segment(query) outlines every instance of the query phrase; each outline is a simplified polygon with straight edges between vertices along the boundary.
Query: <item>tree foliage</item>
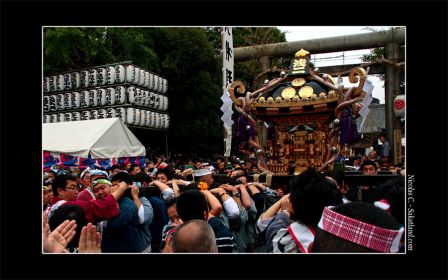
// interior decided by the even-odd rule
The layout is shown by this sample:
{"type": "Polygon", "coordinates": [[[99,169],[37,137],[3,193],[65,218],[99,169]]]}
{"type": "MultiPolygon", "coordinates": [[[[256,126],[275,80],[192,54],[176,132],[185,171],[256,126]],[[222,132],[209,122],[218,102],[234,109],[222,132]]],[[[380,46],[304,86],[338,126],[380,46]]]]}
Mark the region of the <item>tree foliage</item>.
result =
{"type": "MultiPolygon", "coordinates": [[[[220,28],[127,28],[105,27],[93,28],[87,27],[73,28],[75,27],[63,28],[44,28],[43,60],[44,68],[44,76],[96,66],[127,61],[164,77],[168,80],[168,88],[170,122],[169,147],[175,153],[199,153],[204,155],[223,152],[223,131],[220,111],[222,90],[222,65],[219,52],[221,48],[220,28]]],[[[285,35],[275,28],[234,28],[234,47],[280,42],[285,41],[285,35]]],[[[248,86],[260,71],[255,61],[235,63],[236,78],[245,81],[248,86]]],[[[145,133],[152,133],[149,129],[145,133]]]]}
{"type": "MultiPolygon", "coordinates": [[[[371,50],[370,54],[362,55],[364,56],[360,59],[364,62],[373,62],[377,60],[377,59],[381,59],[385,58],[385,50],[382,46],[381,48],[375,48],[371,50]]],[[[404,69],[400,70],[400,90],[401,94],[405,94],[405,86],[404,69]]],[[[405,61],[405,47],[406,46],[402,45],[400,46],[398,62],[402,62],[405,61]]],[[[379,77],[381,81],[385,81],[385,74],[378,74],[377,76],[379,77]]],[[[383,31],[379,31],[373,28],[366,28],[369,30],[373,32],[385,32],[383,31]]],[[[398,28],[391,27],[389,30],[393,30],[398,28]]]]}

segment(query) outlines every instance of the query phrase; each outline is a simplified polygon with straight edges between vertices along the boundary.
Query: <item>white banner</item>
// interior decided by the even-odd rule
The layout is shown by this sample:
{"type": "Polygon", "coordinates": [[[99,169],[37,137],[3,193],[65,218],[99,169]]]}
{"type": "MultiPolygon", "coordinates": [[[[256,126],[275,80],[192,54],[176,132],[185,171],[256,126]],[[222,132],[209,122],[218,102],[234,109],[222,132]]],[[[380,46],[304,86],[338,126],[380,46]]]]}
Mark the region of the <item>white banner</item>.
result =
{"type": "Polygon", "coordinates": [[[365,83],[363,87],[363,91],[367,93],[364,97],[362,101],[362,107],[359,113],[362,117],[362,121],[359,127],[358,132],[360,132],[361,131],[367,116],[370,111],[371,110],[367,107],[369,106],[373,99],[372,95],[373,89],[374,88],[373,84],[369,79],[367,77],[365,83]]]}
{"type": "Polygon", "coordinates": [[[232,101],[228,92],[228,88],[234,80],[234,63],[233,44],[232,27],[223,27],[223,31],[221,32],[222,38],[222,46],[223,68],[222,67],[223,75],[223,95],[221,98],[223,104],[220,109],[223,113],[221,120],[223,121],[226,132],[226,137],[224,140],[226,145],[225,150],[224,156],[229,158],[231,147],[232,129],[233,121],[231,117],[233,113],[232,108],[232,101]]]}

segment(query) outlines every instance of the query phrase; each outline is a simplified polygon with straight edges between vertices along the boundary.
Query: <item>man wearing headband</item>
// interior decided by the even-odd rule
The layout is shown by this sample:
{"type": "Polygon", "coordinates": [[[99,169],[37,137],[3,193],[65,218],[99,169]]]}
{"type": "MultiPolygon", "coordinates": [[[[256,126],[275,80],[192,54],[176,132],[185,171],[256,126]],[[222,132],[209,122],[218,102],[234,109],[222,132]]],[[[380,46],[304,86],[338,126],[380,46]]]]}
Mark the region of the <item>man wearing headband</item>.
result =
{"type": "Polygon", "coordinates": [[[86,222],[95,224],[101,221],[117,216],[119,212],[117,202],[121,197],[126,189],[130,187],[125,183],[120,183],[116,191],[100,200],[78,201],[76,199],[78,190],[77,189],[77,182],[75,176],[62,174],[57,176],[53,182],[52,186],[54,197],[51,206],[46,211],[48,221],[56,209],[63,204],[73,205],[72,204],[81,206],[85,212],[86,222]]]}
{"type": "Polygon", "coordinates": [[[334,253],[339,252],[362,253],[373,253],[377,252],[388,253],[395,253],[399,251],[400,244],[400,240],[404,230],[392,215],[382,209],[367,203],[348,203],[332,207],[326,207],[323,212],[316,234],[312,251],[315,252],[327,252],[334,253]]]}
{"type": "MultiPolygon", "coordinates": [[[[84,175],[84,177],[88,177],[89,179],[88,185],[84,183],[85,180],[83,180],[83,185],[85,184],[86,188],[78,194],[77,200],[84,201],[88,201],[96,198],[93,192],[92,186],[92,182],[100,178],[104,179],[108,179],[108,175],[106,171],[101,170],[97,169],[94,169],[90,170],[89,168],[87,175],[84,175]]],[[[84,174],[81,174],[81,179],[83,175],[84,174]]]]}
{"type": "Polygon", "coordinates": [[[81,192],[87,188],[90,187],[91,182],[90,179],[90,168],[88,167],[82,171],[80,175],[80,182],[79,191],[81,192]]]}

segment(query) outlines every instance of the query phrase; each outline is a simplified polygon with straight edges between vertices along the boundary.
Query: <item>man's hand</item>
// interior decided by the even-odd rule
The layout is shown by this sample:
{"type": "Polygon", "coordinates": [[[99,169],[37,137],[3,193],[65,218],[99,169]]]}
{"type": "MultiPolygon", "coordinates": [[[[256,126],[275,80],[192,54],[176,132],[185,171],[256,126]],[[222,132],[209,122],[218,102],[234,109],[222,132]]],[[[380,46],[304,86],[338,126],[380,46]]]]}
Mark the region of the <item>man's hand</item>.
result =
{"type": "Polygon", "coordinates": [[[48,223],[45,223],[44,230],[44,238],[43,242],[44,252],[51,253],[65,253],[67,252],[66,248],[68,244],[72,239],[76,233],[75,229],[77,225],[75,220],[70,221],[66,220],[58,226],[55,230],[50,233],[49,231],[49,227],[48,223]]]}
{"type": "Polygon", "coordinates": [[[139,192],[139,188],[137,186],[133,185],[131,187],[131,193],[133,198],[137,198],[136,197],[138,198],[139,192]]]}
{"type": "Polygon", "coordinates": [[[173,253],[173,250],[171,244],[172,235],[171,235],[166,238],[166,243],[162,251],[162,253],[173,253]]]}
{"type": "Polygon", "coordinates": [[[78,253],[101,253],[100,233],[96,231],[96,227],[94,226],[90,223],[88,223],[86,227],[85,225],[82,229],[79,242],[79,248],[78,253]]]}

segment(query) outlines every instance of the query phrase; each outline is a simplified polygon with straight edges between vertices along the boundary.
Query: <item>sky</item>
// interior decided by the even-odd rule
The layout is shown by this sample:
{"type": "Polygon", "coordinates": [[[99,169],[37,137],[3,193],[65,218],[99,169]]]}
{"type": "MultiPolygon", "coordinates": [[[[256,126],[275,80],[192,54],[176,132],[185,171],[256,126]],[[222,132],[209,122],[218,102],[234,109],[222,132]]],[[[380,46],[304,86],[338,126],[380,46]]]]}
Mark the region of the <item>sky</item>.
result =
{"type": "MultiPolygon", "coordinates": [[[[372,32],[372,29],[366,29],[368,28],[372,28],[377,31],[386,30],[390,28],[389,26],[277,26],[284,33],[288,42],[305,40],[339,36],[372,32]]],[[[329,53],[316,55],[312,55],[311,58],[316,67],[328,66],[333,65],[354,64],[363,63],[361,60],[362,55],[370,53],[369,49],[365,50],[361,50],[329,53]]],[[[373,82],[374,88],[372,96],[380,100],[380,104],[384,104],[385,89],[384,88],[384,82],[379,79],[376,75],[369,75],[369,79],[373,82]]],[[[348,77],[343,77],[345,87],[351,87],[355,85],[348,82],[348,77]]]]}

